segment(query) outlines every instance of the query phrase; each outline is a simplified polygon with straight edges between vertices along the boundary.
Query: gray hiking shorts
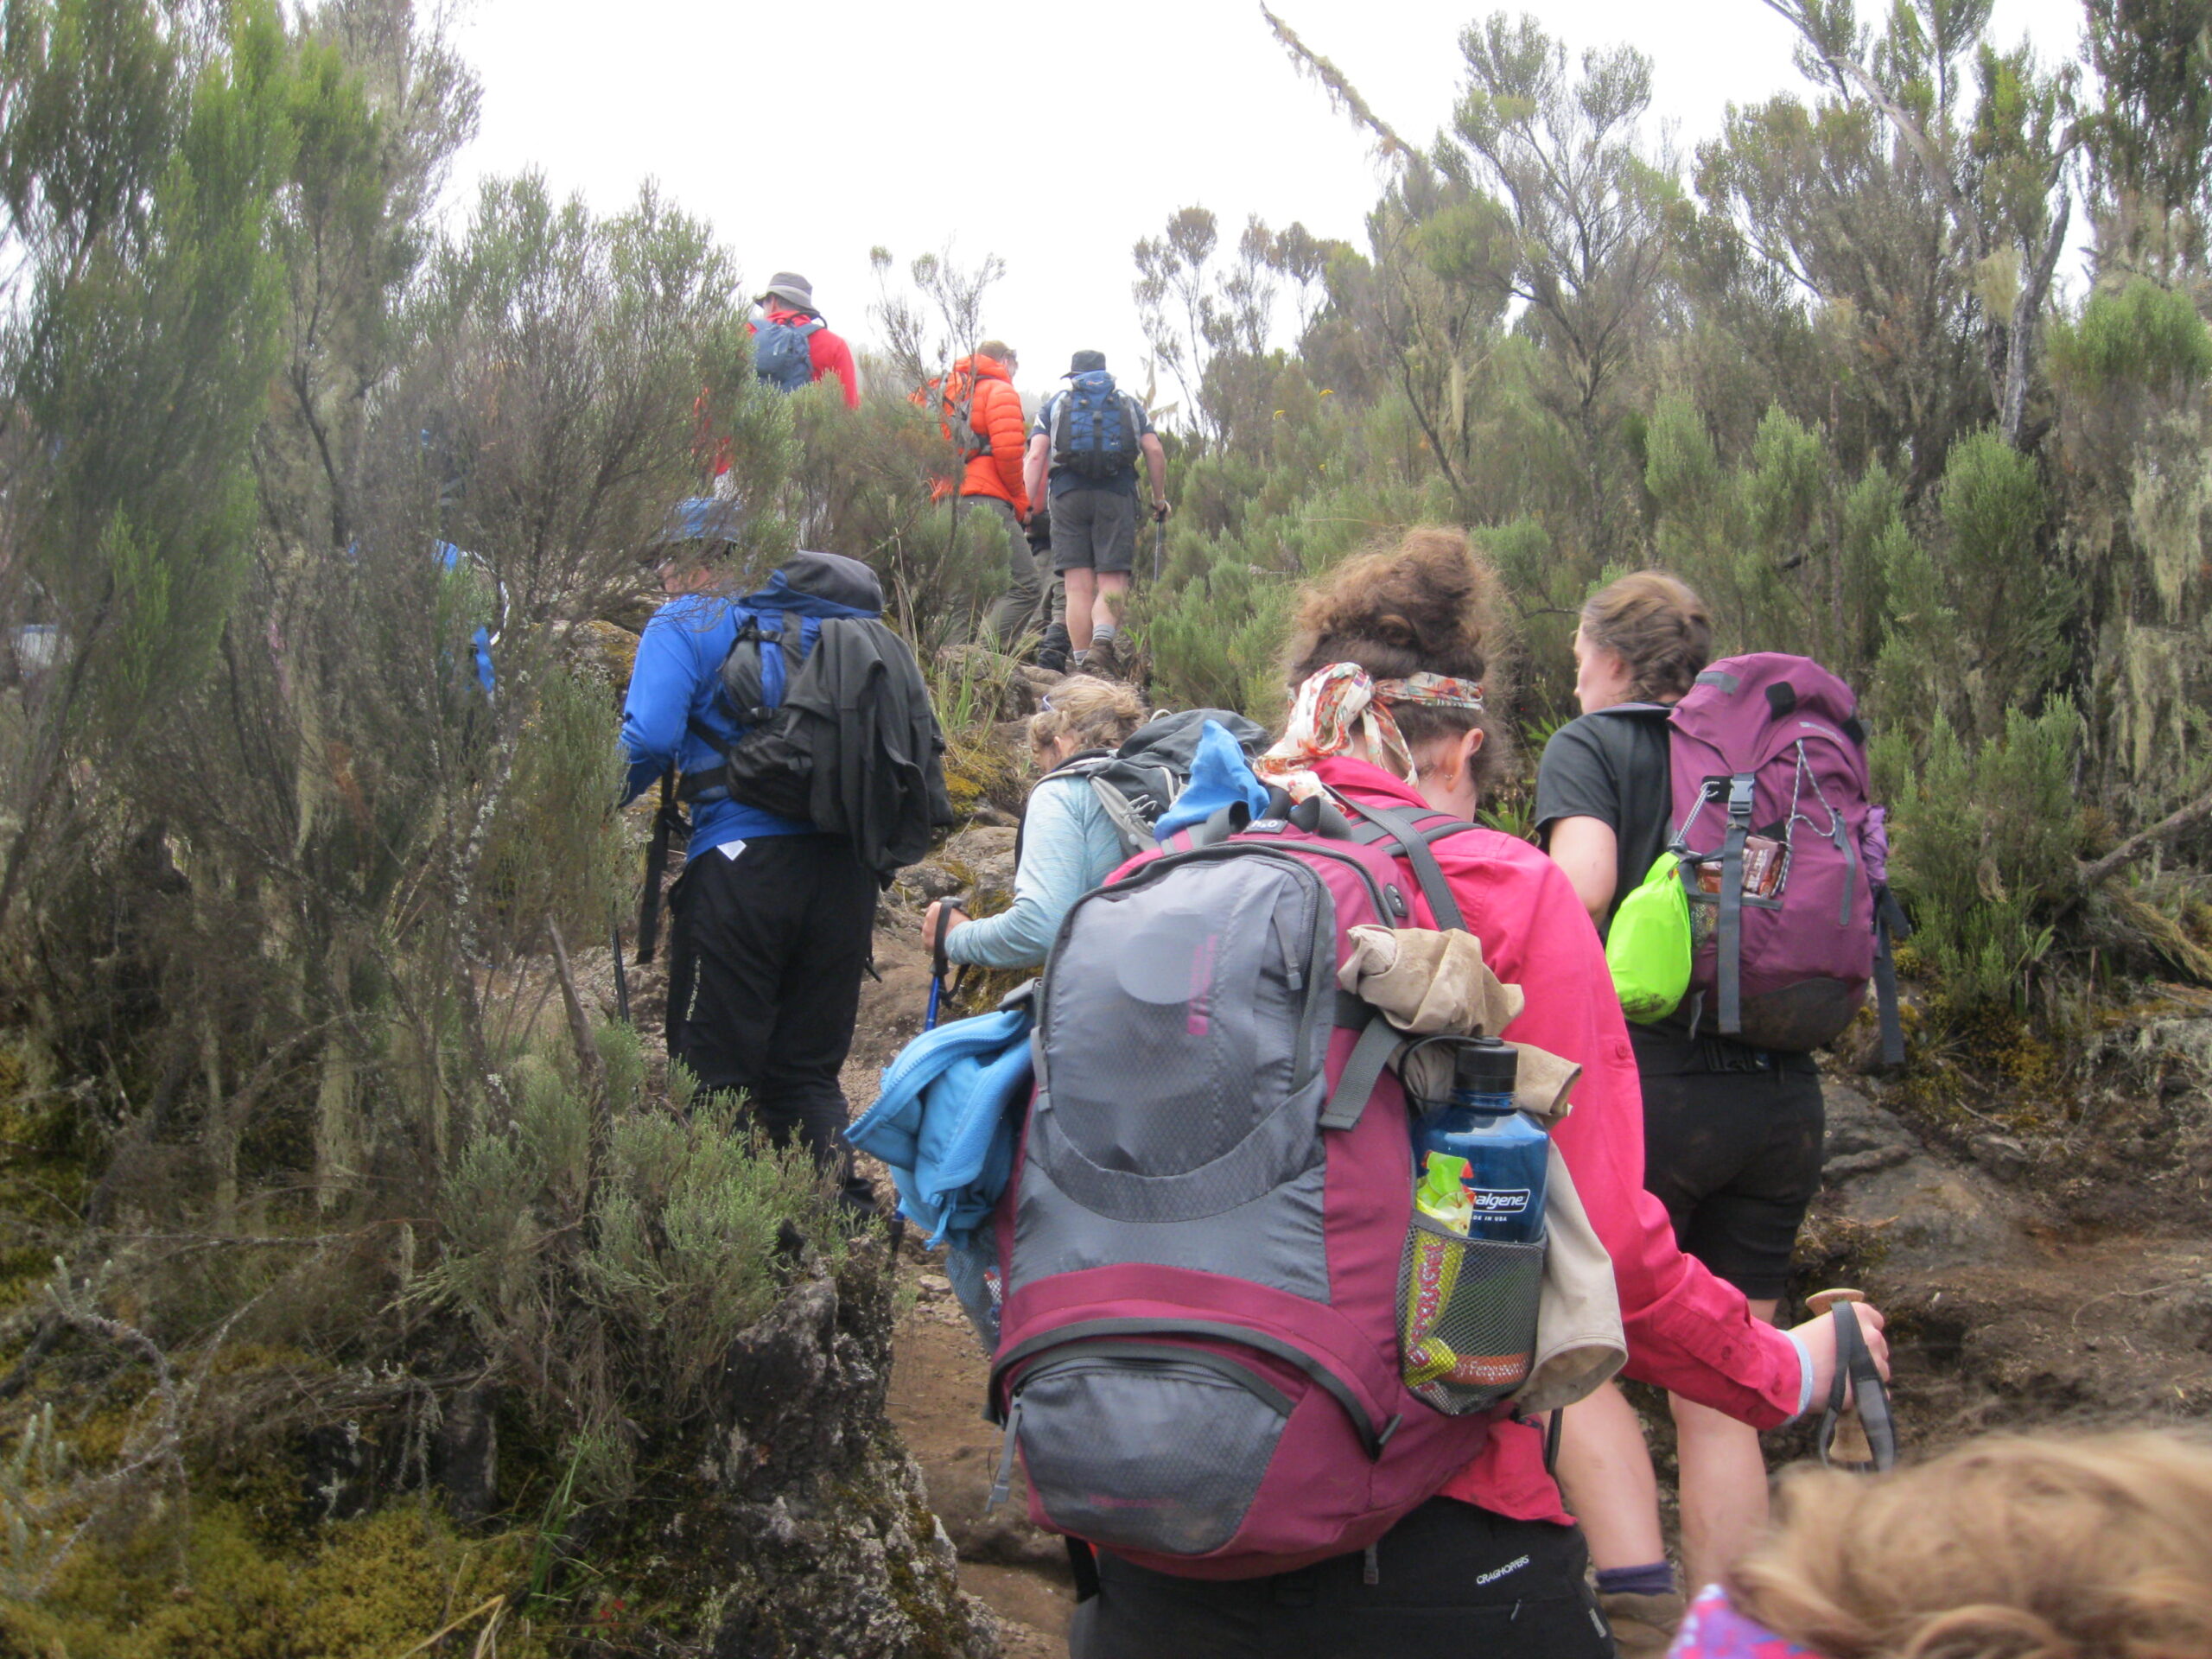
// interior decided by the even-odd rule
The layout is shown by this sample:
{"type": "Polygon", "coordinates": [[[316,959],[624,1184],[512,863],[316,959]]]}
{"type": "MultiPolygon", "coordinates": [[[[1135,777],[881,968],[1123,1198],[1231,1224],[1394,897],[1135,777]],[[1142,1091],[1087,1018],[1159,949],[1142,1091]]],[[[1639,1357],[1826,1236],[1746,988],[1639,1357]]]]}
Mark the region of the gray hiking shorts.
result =
{"type": "Polygon", "coordinates": [[[1132,569],[1135,550],[1138,505],[1136,496],[1110,490],[1077,487],[1051,496],[1052,550],[1055,572],[1064,572],[1072,568],[1089,568],[1096,572],[1128,574],[1132,569]]]}

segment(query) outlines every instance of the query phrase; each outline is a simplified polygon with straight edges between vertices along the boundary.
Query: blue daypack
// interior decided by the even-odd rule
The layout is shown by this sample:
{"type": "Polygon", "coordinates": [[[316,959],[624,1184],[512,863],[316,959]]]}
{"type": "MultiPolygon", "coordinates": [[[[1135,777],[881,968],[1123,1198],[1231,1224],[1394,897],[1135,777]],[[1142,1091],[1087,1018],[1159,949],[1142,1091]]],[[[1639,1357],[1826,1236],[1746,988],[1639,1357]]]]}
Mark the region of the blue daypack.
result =
{"type": "Polygon", "coordinates": [[[1052,437],[1052,463],[1092,480],[1113,478],[1133,467],[1137,437],[1123,400],[1109,372],[1097,369],[1072,375],[1069,389],[1059,397],[1052,437]]]}
{"type": "Polygon", "coordinates": [[[754,353],[756,374],[760,378],[787,392],[800,391],[811,383],[814,378],[809,342],[811,335],[826,326],[819,318],[812,318],[798,323],[766,319],[757,326],[754,353]]]}

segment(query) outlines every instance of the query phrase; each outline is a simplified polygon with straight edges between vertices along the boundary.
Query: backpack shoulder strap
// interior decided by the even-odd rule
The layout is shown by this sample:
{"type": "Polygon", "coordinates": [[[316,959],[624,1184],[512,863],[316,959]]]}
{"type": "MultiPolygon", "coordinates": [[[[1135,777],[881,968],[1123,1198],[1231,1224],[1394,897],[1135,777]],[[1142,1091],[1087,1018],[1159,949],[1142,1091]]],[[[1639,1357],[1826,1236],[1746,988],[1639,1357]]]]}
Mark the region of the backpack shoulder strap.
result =
{"type": "Polygon", "coordinates": [[[1467,931],[1464,915],[1430,844],[1433,839],[1476,826],[1450,820],[1426,830],[1420,823],[1423,814],[1407,808],[1370,806],[1339,794],[1335,798],[1367,822],[1368,829],[1355,831],[1355,839],[1373,846],[1388,843],[1394,856],[1403,856],[1410,865],[1433,916],[1445,930],[1467,931]]]}
{"type": "Polygon", "coordinates": [[[1156,844],[1150,828],[1124,795],[1103,775],[1103,770],[1091,772],[1088,779],[1093,793],[1112,823],[1126,853],[1132,855],[1151,849],[1156,844]]]}

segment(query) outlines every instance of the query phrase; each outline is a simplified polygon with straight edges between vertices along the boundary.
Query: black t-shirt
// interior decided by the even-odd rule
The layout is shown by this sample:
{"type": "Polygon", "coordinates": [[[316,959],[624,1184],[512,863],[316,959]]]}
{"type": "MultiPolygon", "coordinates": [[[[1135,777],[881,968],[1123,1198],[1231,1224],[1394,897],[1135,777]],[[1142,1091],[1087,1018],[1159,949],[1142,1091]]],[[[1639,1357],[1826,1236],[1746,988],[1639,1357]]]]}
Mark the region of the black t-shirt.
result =
{"type": "Polygon", "coordinates": [[[1668,709],[1656,705],[1622,705],[1579,717],[1559,729],[1548,741],[1539,765],[1535,810],[1540,839],[1548,848],[1551,826],[1562,817],[1586,817],[1599,820],[1614,830],[1618,850],[1616,885],[1605,925],[1630,891],[1642,882],[1669,841],[1672,808],[1668,709]]]}

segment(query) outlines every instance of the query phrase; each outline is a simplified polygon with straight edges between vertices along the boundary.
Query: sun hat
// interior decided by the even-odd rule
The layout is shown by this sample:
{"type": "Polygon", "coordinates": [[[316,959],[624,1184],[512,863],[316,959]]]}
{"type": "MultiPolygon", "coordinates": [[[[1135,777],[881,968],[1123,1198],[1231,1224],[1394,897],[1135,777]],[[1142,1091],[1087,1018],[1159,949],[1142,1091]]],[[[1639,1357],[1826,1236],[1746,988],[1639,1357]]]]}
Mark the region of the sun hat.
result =
{"type": "Polygon", "coordinates": [[[814,310],[810,283],[800,274],[784,271],[775,273],[766,289],[756,298],[762,303],[772,298],[779,298],[798,308],[809,311],[814,310]]]}

